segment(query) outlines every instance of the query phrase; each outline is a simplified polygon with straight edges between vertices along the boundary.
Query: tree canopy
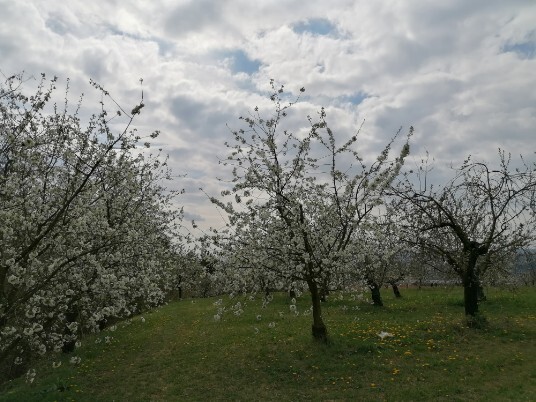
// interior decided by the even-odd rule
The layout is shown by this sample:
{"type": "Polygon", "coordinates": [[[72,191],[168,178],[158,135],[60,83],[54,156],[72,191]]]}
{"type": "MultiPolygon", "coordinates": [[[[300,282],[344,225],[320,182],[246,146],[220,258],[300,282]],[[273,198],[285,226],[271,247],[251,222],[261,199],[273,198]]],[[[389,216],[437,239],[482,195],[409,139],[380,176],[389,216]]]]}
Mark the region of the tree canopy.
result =
{"type": "Polygon", "coordinates": [[[454,178],[442,186],[431,184],[426,180],[427,168],[421,168],[413,175],[407,175],[395,188],[395,195],[400,198],[399,210],[401,218],[400,225],[408,242],[418,245],[428,252],[440,257],[462,281],[465,291],[465,313],[473,317],[478,311],[478,296],[481,280],[489,269],[499,269],[500,265],[492,262],[500,262],[505,255],[512,257],[521,249],[534,244],[536,218],[534,204],[536,187],[535,172],[533,168],[522,160],[521,167],[511,169],[511,156],[499,150],[499,162],[495,169],[491,163],[475,161],[470,157],[455,171],[454,178]]]}
{"type": "MultiPolygon", "coordinates": [[[[43,75],[35,92],[30,97],[23,93],[27,85],[22,76],[9,77],[0,87],[0,223],[0,366],[3,373],[16,372],[34,355],[49,351],[72,350],[82,333],[96,331],[112,319],[129,316],[145,308],[162,303],[172,282],[178,234],[176,228],[182,212],[173,208],[172,201],[176,194],[165,190],[162,181],[169,177],[165,159],[140,147],[141,136],[131,126],[135,116],[143,106],[143,100],[129,113],[121,109],[110,116],[102,104],[100,111],[92,115],[84,127],[79,115],[80,103],[70,113],[67,95],[63,107],[49,104],[58,82],[56,78],[49,80],[43,75]],[[118,131],[111,128],[112,119],[122,119],[124,126],[118,131]]],[[[113,99],[101,86],[92,84],[104,99],[113,99]]],[[[145,136],[156,139],[157,132],[145,136]]]]}
{"type": "Polygon", "coordinates": [[[355,237],[358,228],[382,202],[382,194],[398,174],[409,151],[408,140],[402,145],[398,156],[390,160],[391,147],[401,132],[398,132],[368,167],[356,150],[359,136],[359,130],[340,145],[328,124],[326,112],[323,108],[315,119],[308,117],[307,133],[296,134],[285,128],[285,120],[294,102],[284,102],[284,87],[277,88],[272,80],[272,92],[270,98],[275,109],[267,118],[263,117],[257,107],[246,117],[241,117],[246,127],[232,132],[234,145],[227,144],[231,152],[223,164],[232,168],[232,189],[222,192],[223,199],[232,198],[226,202],[212,197],[212,201],[228,213],[229,221],[227,229],[216,236],[227,272],[225,276],[235,279],[230,283],[236,287],[235,291],[256,291],[260,285],[279,289],[299,285],[307,288],[311,296],[313,309],[313,337],[323,341],[327,340],[327,330],[322,318],[320,302],[321,295],[331,287],[340,287],[349,270],[360,269],[354,263],[355,237]]]}

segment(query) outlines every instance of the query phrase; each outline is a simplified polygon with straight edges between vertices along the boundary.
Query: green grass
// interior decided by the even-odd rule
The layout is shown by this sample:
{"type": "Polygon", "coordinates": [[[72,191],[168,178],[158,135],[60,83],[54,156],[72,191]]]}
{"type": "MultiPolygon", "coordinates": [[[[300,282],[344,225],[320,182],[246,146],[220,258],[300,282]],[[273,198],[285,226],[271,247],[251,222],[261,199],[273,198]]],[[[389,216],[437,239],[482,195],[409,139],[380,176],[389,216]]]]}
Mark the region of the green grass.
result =
{"type": "MultiPolygon", "coordinates": [[[[215,299],[190,300],[175,302],[144,315],[145,323],[137,316],[130,325],[118,324],[118,329],[87,337],[75,354],[83,359],[79,366],[69,365],[69,356],[51,356],[39,364],[35,381],[30,385],[19,379],[4,385],[0,390],[0,401],[282,401],[304,401],[411,400],[530,401],[536,393],[536,288],[524,288],[515,293],[506,290],[488,289],[488,301],[480,306],[489,324],[483,329],[470,329],[463,326],[462,289],[435,289],[402,289],[403,299],[395,299],[390,291],[382,291],[386,307],[378,308],[351,299],[347,293],[342,301],[335,294],[324,307],[324,314],[331,340],[329,345],[314,344],[310,336],[311,317],[303,315],[296,317],[289,310],[287,297],[278,295],[268,308],[262,310],[260,300],[248,301],[240,318],[229,312],[219,323],[214,321],[215,299]],[[382,341],[377,334],[385,330],[395,335],[382,341]],[[63,362],[61,368],[51,368],[54,358],[63,362]],[[103,342],[105,336],[114,336],[110,344],[103,342]]],[[[298,303],[298,309],[303,313],[310,305],[304,296],[298,303]]]]}

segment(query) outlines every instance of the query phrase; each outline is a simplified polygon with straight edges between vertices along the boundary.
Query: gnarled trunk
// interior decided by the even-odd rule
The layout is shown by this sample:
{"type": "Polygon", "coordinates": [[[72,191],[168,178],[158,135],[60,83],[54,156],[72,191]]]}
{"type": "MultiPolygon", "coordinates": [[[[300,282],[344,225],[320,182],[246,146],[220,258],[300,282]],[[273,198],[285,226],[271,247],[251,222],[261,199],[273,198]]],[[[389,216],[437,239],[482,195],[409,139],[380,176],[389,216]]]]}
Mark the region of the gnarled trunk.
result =
{"type": "Polygon", "coordinates": [[[478,256],[478,250],[473,249],[468,252],[468,255],[467,265],[462,279],[464,288],[464,302],[465,314],[474,317],[478,312],[479,281],[476,272],[476,264],[478,256]]]}
{"type": "Polygon", "coordinates": [[[381,296],[380,290],[380,286],[375,282],[373,281],[369,281],[369,288],[371,289],[371,293],[372,299],[374,306],[379,306],[379,307],[383,306],[383,302],[381,296]]]}
{"type": "Polygon", "coordinates": [[[464,306],[466,315],[475,316],[478,312],[478,287],[469,279],[464,282],[464,306]]]}
{"type": "Polygon", "coordinates": [[[396,298],[401,298],[402,296],[398,287],[396,283],[395,282],[391,282],[392,289],[394,294],[396,298]]]}
{"type": "Polygon", "coordinates": [[[371,289],[372,298],[374,306],[378,306],[381,307],[383,306],[383,302],[381,296],[380,289],[377,285],[372,288],[371,289]]]}
{"type": "Polygon", "coordinates": [[[321,296],[319,290],[318,285],[315,280],[308,280],[307,282],[311,296],[312,301],[313,313],[312,335],[315,340],[325,343],[327,343],[328,339],[327,334],[327,329],[324,323],[322,318],[321,307],[321,296]]]}

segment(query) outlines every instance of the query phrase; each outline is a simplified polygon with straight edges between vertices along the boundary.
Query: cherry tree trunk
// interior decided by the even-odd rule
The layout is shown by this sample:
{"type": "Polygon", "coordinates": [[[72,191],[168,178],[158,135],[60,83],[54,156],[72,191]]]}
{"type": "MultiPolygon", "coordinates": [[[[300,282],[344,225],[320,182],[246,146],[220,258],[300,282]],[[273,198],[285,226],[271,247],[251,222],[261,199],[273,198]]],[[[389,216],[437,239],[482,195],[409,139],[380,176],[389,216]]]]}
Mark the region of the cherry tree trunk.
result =
{"type": "Polygon", "coordinates": [[[466,315],[475,316],[478,312],[478,288],[472,282],[464,283],[464,301],[465,313],[466,315]]]}
{"type": "Polygon", "coordinates": [[[368,285],[371,291],[372,300],[374,306],[379,306],[379,307],[383,306],[383,302],[381,296],[380,290],[380,286],[375,282],[371,281],[370,280],[368,285]]]}
{"type": "Polygon", "coordinates": [[[313,311],[313,315],[312,334],[314,339],[320,342],[327,343],[328,339],[327,334],[327,329],[324,323],[322,318],[321,307],[321,295],[319,290],[318,285],[315,280],[308,280],[307,282],[311,296],[312,302],[313,311]]]}
{"type": "Polygon", "coordinates": [[[394,283],[391,283],[392,289],[394,294],[396,298],[401,298],[402,296],[398,287],[396,283],[392,282],[394,283]]]}
{"type": "Polygon", "coordinates": [[[477,276],[475,270],[478,256],[474,251],[470,251],[466,269],[463,279],[464,293],[464,302],[465,314],[474,317],[478,312],[478,304],[479,288],[480,284],[477,276]]]}

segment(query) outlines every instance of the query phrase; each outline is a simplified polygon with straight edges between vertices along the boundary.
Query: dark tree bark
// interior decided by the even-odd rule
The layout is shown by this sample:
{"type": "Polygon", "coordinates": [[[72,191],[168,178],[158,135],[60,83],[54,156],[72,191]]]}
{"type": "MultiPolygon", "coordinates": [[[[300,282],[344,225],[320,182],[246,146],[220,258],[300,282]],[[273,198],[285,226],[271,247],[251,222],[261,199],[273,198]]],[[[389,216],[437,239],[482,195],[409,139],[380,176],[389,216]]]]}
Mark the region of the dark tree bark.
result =
{"type": "Polygon", "coordinates": [[[371,290],[373,305],[376,306],[382,307],[383,306],[383,302],[381,296],[380,290],[380,286],[376,283],[372,281],[369,281],[369,287],[371,290]]]}
{"type": "Polygon", "coordinates": [[[470,278],[464,280],[464,306],[466,315],[475,316],[478,312],[478,288],[470,278]]]}
{"type": "Polygon", "coordinates": [[[396,283],[395,282],[391,282],[392,289],[394,294],[396,298],[401,298],[402,296],[398,287],[396,283]]]}
{"type": "Polygon", "coordinates": [[[478,312],[478,299],[480,282],[476,272],[476,266],[477,260],[481,251],[479,248],[477,243],[471,245],[471,247],[466,250],[467,255],[467,265],[462,279],[464,288],[464,302],[465,314],[474,317],[478,312]]]}
{"type": "Polygon", "coordinates": [[[328,339],[327,330],[322,318],[321,307],[321,297],[319,289],[317,284],[315,280],[308,280],[307,282],[311,296],[312,301],[313,313],[312,335],[315,340],[323,343],[327,343],[328,339]]]}

